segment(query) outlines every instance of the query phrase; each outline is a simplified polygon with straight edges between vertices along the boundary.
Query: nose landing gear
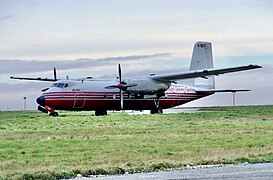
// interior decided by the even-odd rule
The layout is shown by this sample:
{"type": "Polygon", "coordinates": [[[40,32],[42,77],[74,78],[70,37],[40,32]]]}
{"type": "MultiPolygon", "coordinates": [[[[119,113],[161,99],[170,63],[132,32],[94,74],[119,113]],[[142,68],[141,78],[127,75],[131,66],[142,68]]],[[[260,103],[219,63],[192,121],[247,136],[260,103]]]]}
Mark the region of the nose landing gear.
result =
{"type": "Polygon", "coordinates": [[[38,106],[38,110],[42,112],[47,113],[49,112],[49,116],[53,116],[54,117],[58,116],[58,111],[57,113],[54,109],[47,106],[43,107],[44,106],[38,106]]]}
{"type": "Polygon", "coordinates": [[[55,111],[55,112],[50,113],[49,116],[57,117],[58,116],[58,112],[55,111]]]}

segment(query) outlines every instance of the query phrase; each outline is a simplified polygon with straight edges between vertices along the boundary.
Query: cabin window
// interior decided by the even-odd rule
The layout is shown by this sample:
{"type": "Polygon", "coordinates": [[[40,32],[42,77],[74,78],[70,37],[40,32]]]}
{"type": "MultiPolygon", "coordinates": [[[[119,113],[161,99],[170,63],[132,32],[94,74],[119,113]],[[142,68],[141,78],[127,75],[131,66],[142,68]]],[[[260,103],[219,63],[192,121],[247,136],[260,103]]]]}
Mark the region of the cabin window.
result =
{"type": "Polygon", "coordinates": [[[67,82],[64,86],[65,88],[69,86],[68,85],[67,82]]]}

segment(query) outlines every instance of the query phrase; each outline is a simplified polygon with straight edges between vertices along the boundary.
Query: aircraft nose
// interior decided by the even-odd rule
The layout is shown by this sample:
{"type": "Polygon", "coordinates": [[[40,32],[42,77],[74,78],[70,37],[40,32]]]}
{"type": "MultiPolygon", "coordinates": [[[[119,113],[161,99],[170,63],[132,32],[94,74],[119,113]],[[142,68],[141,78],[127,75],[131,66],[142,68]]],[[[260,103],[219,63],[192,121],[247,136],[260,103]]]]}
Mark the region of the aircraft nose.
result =
{"type": "Polygon", "coordinates": [[[39,105],[44,106],[45,106],[45,97],[43,96],[41,96],[37,98],[36,101],[39,105]]]}

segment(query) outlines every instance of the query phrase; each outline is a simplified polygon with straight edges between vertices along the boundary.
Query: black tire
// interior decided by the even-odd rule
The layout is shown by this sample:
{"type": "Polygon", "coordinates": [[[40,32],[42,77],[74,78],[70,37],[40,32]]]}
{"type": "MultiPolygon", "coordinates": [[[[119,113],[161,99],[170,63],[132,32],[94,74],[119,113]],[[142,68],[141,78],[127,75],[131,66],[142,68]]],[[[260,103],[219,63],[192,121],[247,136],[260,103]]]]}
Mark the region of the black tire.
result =
{"type": "Polygon", "coordinates": [[[107,115],[107,110],[104,110],[104,115],[107,115]]]}
{"type": "Polygon", "coordinates": [[[160,108],[157,108],[151,109],[150,114],[162,114],[163,112],[162,108],[158,107],[160,108]]]}
{"type": "Polygon", "coordinates": [[[163,114],[163,109],[162,108],[158,108],[157,113],[162,114],[163,114]]]}
{"type": "Polygon", "coordinates": [[[102,116],[107,115],[107,110],[96,110],[95,113],[96,116],[102,116]]]}
{"type": "Polygon", "coordinates": [[[155,114],[156,112],[156,110],[155,109],[151,109],[150,114],[155,114]]]}
{"type": "Polygon", "coordinates": [[[57,117],[58,116],[58,112],[52,112],[54,113],[50,113],[49,116],[57,117]]]}
{"type": "Polygon", "coordinates": [[[95,116],[100,116],[100,113],[97,109],[95,112],[95,116]]]}

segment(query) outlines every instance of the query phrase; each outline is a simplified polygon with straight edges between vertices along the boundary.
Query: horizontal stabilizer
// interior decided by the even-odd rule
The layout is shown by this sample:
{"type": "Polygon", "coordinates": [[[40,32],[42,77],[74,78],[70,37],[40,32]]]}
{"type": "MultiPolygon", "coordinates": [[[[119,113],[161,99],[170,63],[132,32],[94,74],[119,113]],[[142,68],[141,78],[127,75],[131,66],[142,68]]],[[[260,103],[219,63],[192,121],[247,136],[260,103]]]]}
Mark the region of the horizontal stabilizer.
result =
{"type": "Polygon", "coordinates": [[[245,92],[250,91],[252,90],[248,90],[236,89],[232,89],[222,90],[218,90],[214,89],[216,90],[196,90],[197,93],[211,93],[226,92],[230,92],[234,93],[239,92],[245,92]]]}

